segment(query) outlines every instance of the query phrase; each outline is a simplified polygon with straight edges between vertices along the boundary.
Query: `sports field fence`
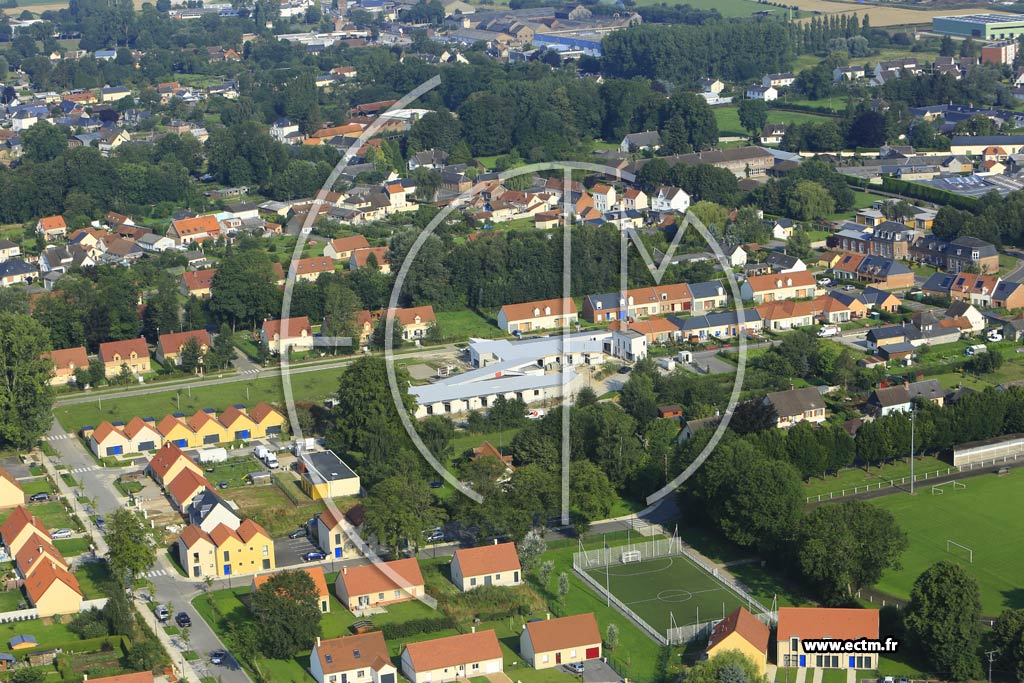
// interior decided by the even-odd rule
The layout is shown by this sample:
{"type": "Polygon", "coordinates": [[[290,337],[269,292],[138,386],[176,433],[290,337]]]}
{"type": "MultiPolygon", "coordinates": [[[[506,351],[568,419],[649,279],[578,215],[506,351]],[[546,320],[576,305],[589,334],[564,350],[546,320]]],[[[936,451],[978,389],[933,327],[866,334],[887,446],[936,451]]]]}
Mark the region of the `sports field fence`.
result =
{"type": "Polygon", "coordinates": [[[589,550],[582,549],[573,554],[573,569],[584,581],[618,611],[635,623],[660,645],[681,645],[698,638],[707,637],[714,626],[721,618],[684,624],[673,624],[663,632],[653,627],[597,580],[587,571],[621,563],[624,554],[639,554],[641,562],[665,557],[682,556],[747,602],[747,610],[771,628],[777,620],[776,613],[763,605],[744,588],[723,576],[717,568],[710,567],[684,544],[681,538],[674,534],[669,537],[589,550]]]}

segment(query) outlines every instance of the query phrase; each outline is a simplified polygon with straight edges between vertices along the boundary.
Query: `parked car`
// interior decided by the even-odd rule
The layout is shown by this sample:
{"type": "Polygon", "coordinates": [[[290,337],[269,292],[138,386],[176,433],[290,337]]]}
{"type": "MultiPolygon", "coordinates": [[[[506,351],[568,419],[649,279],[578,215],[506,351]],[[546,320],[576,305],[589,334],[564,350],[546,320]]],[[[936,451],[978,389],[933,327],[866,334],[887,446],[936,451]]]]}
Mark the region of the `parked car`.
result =
{"type": "Polygon", "coordinates": [[[32,494],[29,498],[30,502],[45,502],[50,500],[50,493],[41,492],[40,493],[32,494]]]}
{"type": "Polygon", "coordinates": [[[856,287],[855,286],[851,284],[847,284],[843,289],[847,291],[852,291],[856,289],[856,287]]]}
{"type": "Polygon", "coordinates": [[[72,530],[64,528],[54,530],[51,534],[51,538],[55,540],[71,538],[73,534],[72,530]]]}
{"type": "Polygon", "coordinates": [[[573,673],[580,674],[584,673],[585,668],[583,663],[576,662],[565,665],[567,670],[573,673]]]}
{"type": "Polygon", "coordinates": [[[430,533],[426,538],[426,542],[430,543],[441,542],[445,540],[445,535],[443,531],[436,531],[430,533]]]}
{"type": "Polygon", "coordinates": [[[621,374],[628,374],[630,373],[632,368],[631,367],[627,365],[623,365],[617,370],[621,374]]]}
{"type": "Polygon", "coordinates": [[[822,278],[818,280],[818,285],[825,287],[831,286],[833,283],[831,279],[827,277],[822,278]]]}
{"type": "Polygon", "coordinates": [[[443,488],[443,481],[436,480],[434,481],[429,482],[429,487],[433,489],[443,488]]]}
{"type": "Polygon", "coordinates": [[[154,613],[156,617],[160,623],[166,623],[170,617],[170,613],[168,609],[165,605],[161,604],[155,608],[154,613]]]}
{"type": "Polygon", "coordinates": [[[296,539],[306,537],[307,533],[305,526],[294,531],[288,535],[288,539],[296,539]]]}
{"type": "Polygon", "coordinates": [[[212,664],[218,665],[222,663],[227,657],[227,652],[223,650],[216,650],[210,653],[210,659],[212,664]]]}
{"type": "Polygon", "coordinates": [[[190,616],[185,612],[180,612],[175,616],[175,621],[178,626],[182,628],[191,627],[192,624],[190,616]]]}
{"type": "Polygon", "coordinates": [[[302,557],[306,561],[319,561],[325,559],[326,557],[325,553],[317,551],[312,551],[307,553],[302,557]]]}
{"type": "Polygon", "coordinates": [[[224,490],[222,489],[227,489],[229,485],[227,481],[220,481],[218,484],[218,488],[224,490]]]}

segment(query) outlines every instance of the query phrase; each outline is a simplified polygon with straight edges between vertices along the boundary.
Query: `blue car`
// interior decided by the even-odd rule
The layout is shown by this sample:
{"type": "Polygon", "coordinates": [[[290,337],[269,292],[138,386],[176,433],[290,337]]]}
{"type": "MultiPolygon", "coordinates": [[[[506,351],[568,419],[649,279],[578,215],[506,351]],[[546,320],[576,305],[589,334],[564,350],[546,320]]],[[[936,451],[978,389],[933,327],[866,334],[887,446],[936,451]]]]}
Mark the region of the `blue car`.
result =
{"type": "Polygon", "coordinates": [[[317,561],[325,559],[326,555],[322,552],[317,551],[309,552],[302,557],[306,561],[317,561]]]}

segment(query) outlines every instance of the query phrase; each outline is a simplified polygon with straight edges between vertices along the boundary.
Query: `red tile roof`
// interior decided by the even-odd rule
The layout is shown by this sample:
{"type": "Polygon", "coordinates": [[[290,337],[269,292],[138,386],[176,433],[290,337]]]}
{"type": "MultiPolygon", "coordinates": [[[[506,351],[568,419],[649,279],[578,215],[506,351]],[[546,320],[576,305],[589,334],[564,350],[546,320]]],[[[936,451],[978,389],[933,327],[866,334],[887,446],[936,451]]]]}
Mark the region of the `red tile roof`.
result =
{"type": "Polygon", "coordinates": [[[204,329],[160,335],[158,343],[164,354],[169,353],[176,354],[181,352],[187,342],[192,338],[196,339],[200,347],[210,347],[212,343],[209,333],[204,329]]]}
{"type": "Polygon", "coordinates": [[[25,582],[25,589],[30,600],[34,605],[38,602],[55,582],[63,582],[81,596],[82,594],[79,584],[76,578],[64,568],[49,562],[44,562],[25,582]]]}
{"type": "Polygon", "coordinates": [[[296,275],[313,274],[328,272],[333,272],[335,264],[332,259],[325,257],[311,257],[293,261],[291,267],[296,275]]]}
{"type": "Polygon", "coordinates": [[[65,349],[56,350],[42,354],[42,357],[48,358],[53,362],[56,369],[70,371],[76,368],[88,368],[88,358],[86,348],[82,346],[65,349]]]}
{"type": "Polygon", "coordinates": [[[187,271],[182,274],[183,281],[188,291],[193,292],[199,290],[203,290],[210,289],[214,277],[218,269],[206,269],[195,271],[187,271]]]}
{"type": "Polygon", "coordinates": [[[39,220],[39,224],[44,231],[49,231],[61,229],[66,229],[67,225],[63,216],[59,215],[44,217],[39,220]]]}
{"type": "Polygon", "coordinates": [[[191,469],[186,468],[180,471],[170,483],[164,482],[167,489],[173,498],[180,504],[182,504],[198,491],[204,488],[214,490],[204,476],[200,475],[191,469]]]}
{"type": "Polygon", "coordinates": [[[374,248],[367,248],[357,249],[352,252],[351,258],[355,260],[356,268],[365,267],[370,254],[374,254],[379,266],[383,264],[389,263],[389,247],[376,247],[374,248]]]}
{"type": "Polygon", "coordinates": [[[247,414],[233,405],[220,414],[220,422],[227,427],[231,427],[236,421],[241,420],[248,422],[250,424],[255,424],[255,421],[247,414]]]}
{"type": "MultiPolygon", "coordinates": [[[[181,458],[189,459],[178,446],[168,443],[158,450],[149,463],[150,470],[162,481],[164,476],[168,473],[173,465],[181,458]]],[[[171,416],[167,416],[160,424],[159,431],[164,434],[163,426],[168,419],[178,422],[171,416]]]]}
{"type": "Polygon", "coordinates": [[[757,276],[750,276],[747,280],[753,292],[761,292],[774,290],[779,288],[815,286],[816,282],[812,273],[808,271],[797,271],[797,272],[781,274],[769,274],[757,276]]]}
{"type": "Polygon", "coordinates": [[[332,246],[336,252],[347,252],[362,248],[369,248],[369,244],[362,234],[353,236],[338,238],[331,241],[332,246]]]}
{"type": "Polygon", "coordinates": [[[269,539],[269,536],[262,526],[251,519],[246,519],[242,521],[237,530],[237,534],[243,542],[247,543],[257,535],[261,535],[269,539]]]}
{"type": "Polygon", "coordinates": [[[66,569],[67,565],[62,555],[49,540],[40,537],[24,544],[15,557],[15,563],[19,570],[24,576],[28,576],[40,568],[48,565],[51,561],[66,569]]]}
{"type": "Polygon", "coordinates": [[[579,648],[592,645],[599,645],[602,641],[596,620],[592,612],[559,618],[528,622],[526,626],[535,653],[540,653],[573,648],[579,648]]]}
{"type": "Polygon", "coordinates": [[[877,639],[879,634],[879,611],[874,609],[836,608],[813,608],[781,607],[778,614],[778,638],[782,641],[794,636],[804,639],[820,639],[853,640],[858,638],[877,639]]]}
{"type": "Polygon", "coordinates": [[[729,635],[736,633],[762,653],[767,653],[770,629],[743,607],[739,607],[724,619],[714,626],[709,641],[707,649],[709,650],[715,647],[729,635]]]}
{"type": "Polygon", "coordinates": [[[422,672],[453,667],[457,665],[502,658],[503,656],[494,630],[485,630],[480,632],[458,635],[415,643],[406,644],[406,652],[415,671],[422,672]]]}
{"type": "Polygon", "coordinates": [[[188,425],[194,432],[198,432],[207,422],[212,421],[217,422],[216,415],[199,409],[188,421],[188,425]]]}
{"type": "Polygon", "coordinates": [[[509,571],[522,571],[514,543],[509,542],[495,545],[486,545],[473,548],[457,550],[453,559],[457,559],[463,576],[470,577],[509,571]]]}
{"type": "Polygon", "coordinates": [[[279,335],[284,338],[290,338],[299,337],[304,330],[308,334],[312,333],[309,319],[305,316],[294,317],[283,320],[266,320],[263,324],[263,330],[269,340],[279,335]],[[287,321],[286,330],[287,336],[282,332],[283,323],[287,321]]]}
{"type": "Polygon", "coordinates": [[[258,423],[261,423],[268,415],[275,414],[281,417],[281,413],[273,407],[264,402],[259,402],[253,409],[249,411],[249,416],[258,423]]]}
{"type": "Polygon", "coordinates": [[[149,358],[149,349],[144,337],[119,341],[102,343],[99,347],[99,357],[104,363],[115,362],[118,357],[121,360],[127,360],[134,351],[138,358],[149,358]]]}
{"type": "Polygon", "coordinates": [[[154,674],[150,671],[117,675],[101,678],[89,679],[89,683],[153,683],[154,679],[154,674]]]}
{"type": "Polygon", "coordinates": [[[97,444],[102,444],[111,434],[118,434],[125,438],[124,433],[118,428],[114,426],[108,421],[104,421],[97,426],[93,431],[92,438],[97,444]]]}
{"type": "Polygon", "coordinates": [[[46,527],[23,506],[17,506],[0,527],[0,535],[5,545],[9,545],[22,531],[27,526],[35,526],[36,530],[43,534],[49,540],[49,535],[46,527]]]}
{"type": "Polygon", "coordinates": [[[501,310],[508,321],[524,320],[544,316],[557,316],[562,315],[563,311],[572,314],[578,313],[574,302],[572,298],[567,299],[557,298],[502,306],[501,310]]]}
{"type": "Polygon", "coordinates": [[[410,588],[424,585],[424,581],[417,561],[414,557],[387,562],[380,565],[373,564],[347,568],[339,575],[338,580],[344,584],[350,597],[410,588]],[[398,583],[391,577],[395,575],[399,578],[398,583]]]}
{"type": "Polygon", "coordinates": [[[183,530],[180,536],[180,540],[186,548],[192,548],[199,540],[204,540],[212,544],[215,544],[209,534],[204,531],[197,525],[191,524],[183,530]]]}
{"type": "Polygon", "coordinates": [[[379,658],[385,662],[390,662],[387,646],[381,631],[372,631],[367,633],[323,640],[313,649],[319,660],[322,671],[326,674],[335,674],[354,670],[365,667],[379,658]]]}
{"type": "Polygon", "coordinates": [[[137,416],[134,416],[123,429],[124,434],[133,440],[143,429],[150,429],[155,432],[157,431],[155,426],[152,422],[148,422],[137,416]]]}
{"type": "Polygon", "coordinates": [[[192,217],[173,221],[172,225],[178,235],[183,237],[190,236],[214,236],[220,233],[220,225],[215,216],[211,215],[192,217]]]}

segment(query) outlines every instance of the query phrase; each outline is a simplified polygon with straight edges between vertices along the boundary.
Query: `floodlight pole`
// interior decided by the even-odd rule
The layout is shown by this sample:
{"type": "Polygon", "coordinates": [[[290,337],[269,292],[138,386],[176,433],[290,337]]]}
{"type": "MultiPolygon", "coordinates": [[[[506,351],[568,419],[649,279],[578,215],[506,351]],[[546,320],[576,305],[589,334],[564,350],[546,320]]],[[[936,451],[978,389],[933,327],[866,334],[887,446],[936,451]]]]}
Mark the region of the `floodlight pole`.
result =
{"type": "Polygon", "coordinates": [[[992,683],[992,668],[995,657],[1000,653],[1000,649],[994,649],[996,650],[988,651],[985,653],[988,658],[989,663],[988,678],[989,683],[992,683]]]}
{"type": "Polygon", "coordinates": [[[910,458],[911,473],[910,494],[914,495],[915,484],[914,469],[915,424],[915,411],[912,405],[911,412],[911,435],[910,458]]]}

